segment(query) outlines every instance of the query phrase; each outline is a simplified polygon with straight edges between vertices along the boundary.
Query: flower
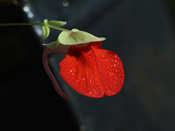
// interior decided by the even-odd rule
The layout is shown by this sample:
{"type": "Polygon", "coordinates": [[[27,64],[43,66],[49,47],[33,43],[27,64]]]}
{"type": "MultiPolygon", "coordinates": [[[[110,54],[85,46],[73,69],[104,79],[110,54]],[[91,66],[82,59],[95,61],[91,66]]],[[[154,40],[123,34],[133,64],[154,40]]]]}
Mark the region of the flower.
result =
{"type": "Polygon", "coordinates": [[[0,26],[5,26],[28,25],[42,25],[42,32],[43,36],[42,41],[49,37],[50,33],[50,28],[56,29],[62,31],[58,36],[57,40],[48,44],[44,44],[45,48],[42,55],[43,63],[44,67],[54,86],[57,93],[64,98],[69,99],[61,90],[56,80],[49,67],[48,62],[48,55],[51,53],[62,53],[67,55],[60,63],[60,73],[63,79],[75,90],[81,94],[87,96],[95,98],[100,98],[104,96],[111,96],[117,94],[121,89],[123,85],[124,81],[124,73],[123,66],[122,62],[116,53],[104,49],[100,49],[101,41],[103,41],[107,38],[101,37],[97,37],[87,32],[76,29],[68,30],[61,27],[67,23],[63,21],[54,21],[56,20],[49,21],[46,19],[44,19],[43,23],[20,23],[0,24],[0,26]]]}
{"type": "MultiPolygon", "coordinates": [[[[66,57],[59,63],[60,69],[60,74],[65,81],[76,91],[83,95],[94,98],[100,98],[104,96],[111,96],[117,94],[121,89],[123,85],[124,81],[124,73],[122,61],[120,59],[117,54],[111,51],[103,49],[100,49],[101,41],[103,41],[107,38],[101,37],[97,37],[87,32],[78,30],[79,29],[66,30],[64,29],[59,35],[57,41],[52,42],[48,44],[42,44],[47,46],[43,53],[43,61],[44,67],[54,86],[58,94],[60,94],[63,98],[68,99],[68,97],[61,91],[59,86],[55,79],[55,78],[49,68],[48,63],[47,56],[51,53],[65,53],[66,57]]],[[[47,29],[50,27],[58,27],[55,29],[63,29],[58,26],[66,23],[55,22],[50,22],[50,23],[45,20],[45,23],[43,29],[43,39],[46,39],[49,35],[50,31],[47,29]]]]}
{"type": "Polygon", "coordinates": [[[117,94],[121,89],[123,85],[124,81],[124,73],[122,61],[120,59],[117,54],[111,51],[103,49],[100,49],[101,43],[102,42],[89,42],[91,43],[76,45],[71,45],[69,48],[65,58],[61,61],[59,65],[60,67],[60,74],[62,77],[74,90],[83,95],[94,98],[100,98],[106,95],[107,96],[111,96],[117,94]]]}

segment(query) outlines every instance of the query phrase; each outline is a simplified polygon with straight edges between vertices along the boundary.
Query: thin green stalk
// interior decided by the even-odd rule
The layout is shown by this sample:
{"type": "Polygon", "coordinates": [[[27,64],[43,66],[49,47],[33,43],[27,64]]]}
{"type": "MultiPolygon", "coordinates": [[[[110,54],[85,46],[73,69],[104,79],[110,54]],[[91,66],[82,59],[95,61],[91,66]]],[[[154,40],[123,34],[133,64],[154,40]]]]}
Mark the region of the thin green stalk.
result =
{"type": "Polygon", "coordinates": [[[45,24],[43,23],[3,23],[5,24],[0,24],[0,26],[24,26],[35,25],[39,25],[43,26],[45,24]]]}
{"type": "MultiPolygon", "coordinates": [[[[44,26],[44,23],[2,23],[4,24],[0,24],[0,26],[26,26],[35,25],[39,25],[44,26]]],[[[49,25],[47,25],[48,27],[62,31],[70,31],[67,29],[62,28],[49,25]]]]}

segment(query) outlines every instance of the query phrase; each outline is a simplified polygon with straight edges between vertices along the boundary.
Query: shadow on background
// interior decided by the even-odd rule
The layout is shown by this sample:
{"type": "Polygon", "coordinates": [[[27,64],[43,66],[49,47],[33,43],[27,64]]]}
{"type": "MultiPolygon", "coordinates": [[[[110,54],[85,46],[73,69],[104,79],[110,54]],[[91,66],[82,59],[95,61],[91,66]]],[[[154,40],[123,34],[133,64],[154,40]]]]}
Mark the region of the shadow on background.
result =
{"type": "MultiPolygon", "coordinates": [[[[43,68],[41,58],[43,48],[41,45],[41,28],[36,26],[32,27],[0,27],[0,36],[1,40],[0,57],[1,61],[0,68],[0,74],[1,78],[0,83],[0,100],[2,125],[5,125],[7,129],[18,130],[60,130],[67,131],[67,130],[94,131],[171,131],[175,130],[174,122],[175,120],[175,95],[174,81],[175,75],[175,54],[174,31],[175,5],[174,1],[169,0],[165,1],[139,0],[97,0],[93,1],[89,0],[52,0],[29,0],[24,3],[21,1],[20,5],[13,5],[10,1],[5,4],[1,1],[0,16],[0,23],[41,22],[46,18],[50,20],[61,20],[69,22],[65,27],[69,29],[76,28],[89,32],[97,36],[103,36],[108,39],[102,43],[102,48],[116,52],[120,57],[123,62],[126,77],[123,89],[115,96],[98,99],[88,98],[77,93],[66,84],[59,75],[59,62],[65,56],[56,54],[50,57],[49,61],[53,71],[64,92],[71,98],[67,101],[62,99],[55,91],[50,81],[43,68]]],[[[59,31],[52,30],[51,35],[45,42],[56,41],[59,31]]]]}

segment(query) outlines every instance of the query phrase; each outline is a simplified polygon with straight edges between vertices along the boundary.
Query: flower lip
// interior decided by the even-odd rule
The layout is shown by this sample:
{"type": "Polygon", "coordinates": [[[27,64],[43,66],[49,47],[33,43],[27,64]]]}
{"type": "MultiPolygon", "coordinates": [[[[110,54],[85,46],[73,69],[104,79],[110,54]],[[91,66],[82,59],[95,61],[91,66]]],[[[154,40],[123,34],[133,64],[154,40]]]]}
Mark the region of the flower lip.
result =
{"type": "Polygon", "coordinates": [[[111,51],[103,49],[99,49],[101,44],[101,42],[92,42],[87,45],[81,49],[81,46],[77,45],[71,46],[70,47],[65,58],[60,62],[60,74],[65,81],[75,90],[81,94],[91,97],[96,98],[100,98],[106,95],[107,96],[111,96],[117,94],[121,89],[123,85],[124,81],[124,73],[122,61],[120,59],[117,54],[111,51]]]}

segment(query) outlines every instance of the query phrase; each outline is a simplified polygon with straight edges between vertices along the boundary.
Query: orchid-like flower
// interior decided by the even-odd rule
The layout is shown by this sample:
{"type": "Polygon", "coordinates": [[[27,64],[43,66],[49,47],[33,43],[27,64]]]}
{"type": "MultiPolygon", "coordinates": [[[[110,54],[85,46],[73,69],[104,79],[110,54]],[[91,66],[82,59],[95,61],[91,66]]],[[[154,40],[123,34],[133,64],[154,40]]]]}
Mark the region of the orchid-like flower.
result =
{"type": "Polygon", "coordinates": [[[44,40],[49,36],[50,32],[50,28],[51,28],[63,31],[59,35],[57,40],[48,44],[42,44],[46,46],[43,52],[43,63],[44,67],[54,86],[58,94],[60,94],[63,98],[68,99],[68,98],[61,90],[58,84],[49,67],[48,62],[48,55],[51,53],[62,53],[67,55],[59,64],[60,68],[60,74],[65,81],[76,91],[83,95],[94,98],[100,98],[104,96],[111,96],[117,94],[121,89],[123,85],[124,81],[124,73],[123,66],[122,62],[117,54],[111,51],[103,49],[100,49],[101,43],[106,38],[100,38],[93,35],[89,33],[76,29],[68,30],[60,27],[66,24],[66,22],[60,21],[48,21],[46,18],[43,23],[10,23],[0,24],[0,26],[4,26],[35,25],[42,25],[43,39],[44,40]]]}
{"type": "MultiPolygon", "coordinates": [[[[43,44],[47,46],[44,50],[43,55],[43,63],[48,74],[56,90],[63,98],[68,99],[68,98],[60,89],[55,79],[50,70],[48,65],[47,56],[51,53],[66,53],[65,58],[59,63],[60,69],[60,74],[62,77],[74,90],[83,95],[94,98],[100,98],[105,96],[111,96],[117,94],[121,89],[123,85],[124,81],[124,73],[123,66],[122,62],[117,54],[111,51],[103,49],[100,49],[101,43],[106,38],[100,38],[86,32],[77,30],[76,28],[72,30],[63,30],[58,37],[58,40],[49,44],[43,44]]],[[[43,32],[48,32],[48,31],[44,30],[48,27],[44,27],[43,32]]],[[[46,39],[49,35],[44,35],[46,39]]],[[[44,33],[42,34],[48,34],[44,33]]]]}

